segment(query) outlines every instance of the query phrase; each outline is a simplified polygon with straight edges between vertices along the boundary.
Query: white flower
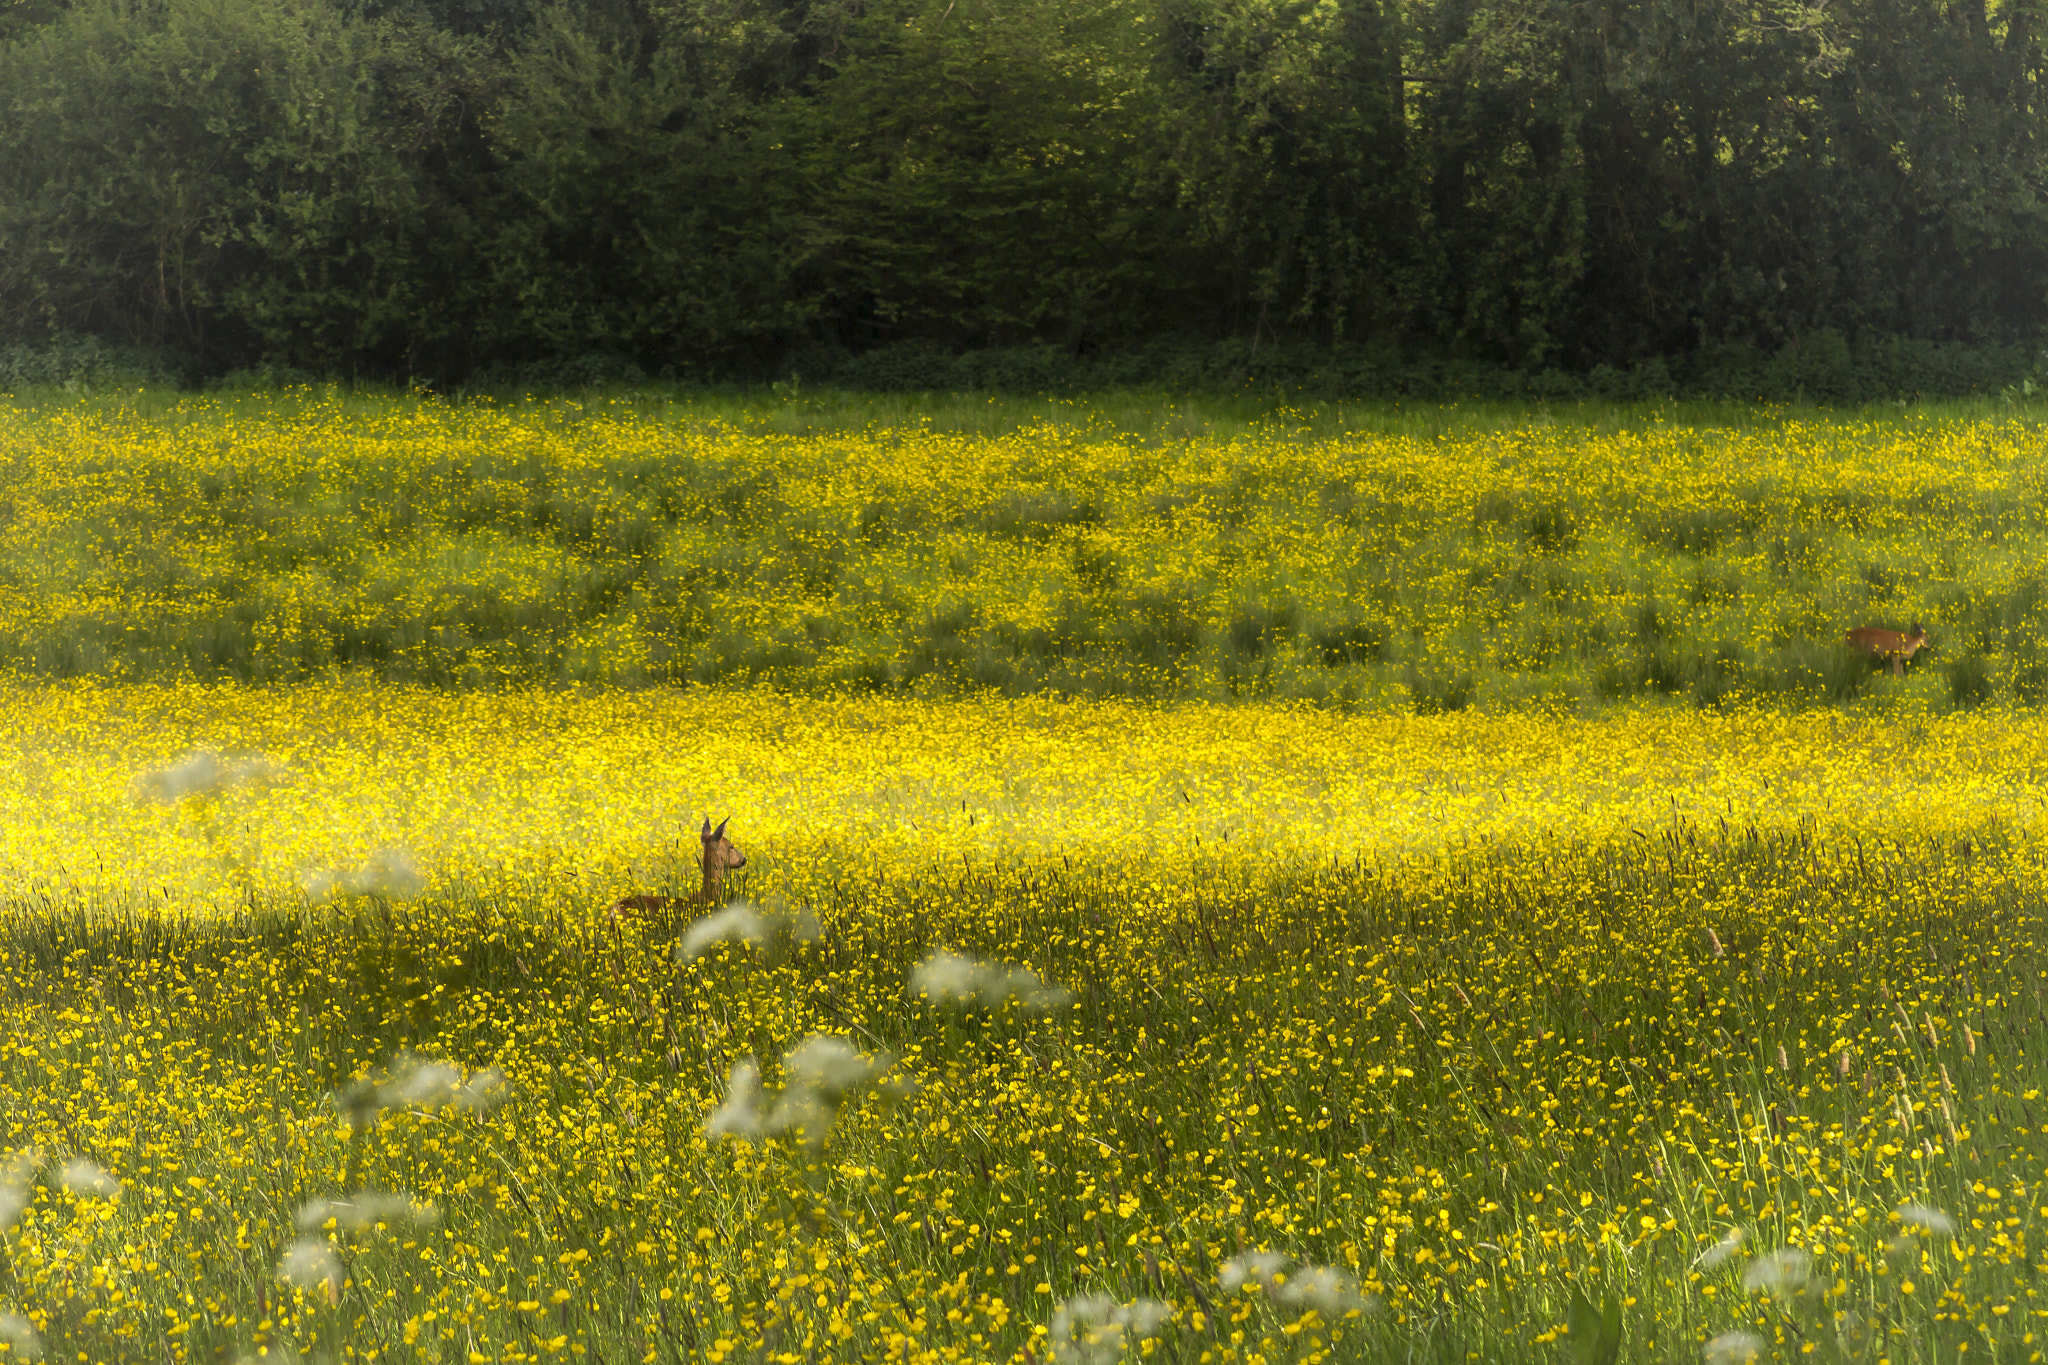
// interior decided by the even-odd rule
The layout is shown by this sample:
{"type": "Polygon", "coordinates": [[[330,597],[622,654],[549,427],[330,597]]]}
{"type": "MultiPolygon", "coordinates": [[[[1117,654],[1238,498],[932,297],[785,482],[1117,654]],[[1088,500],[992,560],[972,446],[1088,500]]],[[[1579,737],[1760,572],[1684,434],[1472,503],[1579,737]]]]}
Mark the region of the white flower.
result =
{"type": "Polygon", "coordinates": [[[1956,1229],[1955,1221],[1942,1211],[1914,1202],[1908,1202],[1898,1209],[1898,1215],[1904,1225],[1920,1229],[1932,1235],[1943,1236],[1952,1236],[1956,1229]]]}
{"type": "Polygon", "coordinates": [[[679,938],[672,954],[676,962],[693,961],[719,941],[744,942],[757,948],[766,947],[769,959],[777,960],[796,945],[813,942],[821,936],[821,923],[808,904],[789,910],[779,897],[770,897],[765,909],[740,900],[692,922],[679,938]]]}
{"type": "Polygon", "coordinates": [[[188,796],[213,796],[236,787],[273,776],[277,770],[261,756],[225,762],[210,752],[190,751],[170,766],[138,775],[131,786],[131,795],[136,801],[174,804],[188,796]]]}
{"type": "Polygon", "coordinates": [[[1754,1335],[1739,1331],[1731,1331],[1719,1335],[1706,1342],[1703,1349],[1704,1365],[1754,1365],[1764,1359],[1765,1343],[1754,1335]]]}
{"type": "Polygon", "coordinates": [[[425,1060],[404,1052],[394,1059],[390,1076],[375,1089],[375,1106],[387,1108],[413,1107],[430,1110],[445,1105],[472,1111],[487,1110],[501,1101],[508,1081],[496,1065],[467,1074],[458,1066],[447,1061],[425,1060]]]}
{"type": "Polygon", "coordinates": [[[816,942],[822,935],[822,925],[812,907],[806,904],[784,916],[782,922],[789,936],[795,941],[805,943],[816,942]]]}
{"type": "Polygon", "coordinates": [[[317,1287],[323,1288],[330,1304],[339,1302],[343,1273],[340,1261],[331,1244],[325,1238],[308,1236],[298,1239],[286,1250],[276,1270],[279,1279],[300,1289],[310,1291],[317,1287]]]}
{"type": "Polygon", "coordinates": [[[388,900],[408,900],[416,898],[426,889],[427,879],[409,851],[396,847],[381,849],[374,853],[357,872],[355,882],[358,893],[372,895],[388,900]]]}
{"type": "Polygon", "coordinates": [[[41,1159],[39,1151],[31,1148],[13,1154],[0,1163],[0,1233],[9,1228],[31,1199],[31,1182],[41,1159]]]}
{"type": "Polygon", "coordinates": [[[799,1086],[835,1099],[850,1090],[883,1075],[892,1064],[891,1060],[861,1054],[843,1038],[826,1034],[813,1034],[806,1038],[785,1057],[784,1064],[790,1087],[799,1086]]]}
{"type": "Polygon", "coordinates": [[[838,1102],[815,1090],[799,1085],[787,1085],[764,1123],[766,1132],[799,1137],[806,1148],[817,1151],[829,1140],[838,1115],[838,1102]]]}
{"type": "Polygon", "coordinates": [[[1234,1292],[1247,1283],[1256,1284],[1270,1292],[1276,1291],[1280,1284],[1280,1274],[1291,1262],[1291,1258],[1283,1254],[1269,1251],[1256,1251],[1242,1254],[1225,1263],[1220,1274],[1221,1285],[1228,1292],[1234,1292]]]}
{"type": "Polygon", "coordinates": [[[715,943],[730,940],[758,943],[765,937],[766,931],[762,919],[750,903],[735,902],[723,909],[698,919],[688,926],[678,942],[675,955],[678,961],[694,960],[715,943]]]}
{"type": "Polygon", "coordinates": [[[472,1073],[455,1092],[450,1102],[457,1109],[474,1112],[487,1112],[503,1101],[508,1089],[508,1081],[501,1069],[494,1065],[472,1073]]]}
{"type": "Polygon", "coordinates": [[[464,1073],[460,1068],[446,1062],[420,1060],[403,1054],[397,1061],[398,1073],[382,1087],[378,1098],[383,1105],[394,1107],[413,1105],[430,1108],[449,1103],[464,1081],[464,1073]]]}
{"type": "Polygon", "coordinates": [[[1177,1311],[1171,1304],[1147,1298],[1138,1298],[1122,1308],[1126,1330],[1134,1337],[1142,1340],[1154,1336],[1177,1311]]]}
{"type": "Polygon", "coordinates": [[[944,951],[932,954],[914,967],[911,977],[911,991],[940,1002],[995,1007],[1012,1000],[1027,1010],[1044,1011],[1059,1007],[1072,999],[1071,991],[1046,984],[1029,968],[989,962],[944,951]]]}
{"type": "Polygon", "coordinates": [[[420,1225],[430,1225],[438,1221],[438,1210],[429,1202],[415,1200],[410,1194],[376,1191],[362,1191],[346,1199],[319,1198],[309,1201],[298,1210],[295,1221],[302,1232],[319,1230],[332,1220],[338,1229],[351,1232],[366,1231],[381,1222],[389,1224],[401,1220],[420,1225]]]}
{"type": "Polygon", "coordinates": [[[367,896],[387,901],[404,901],[416,899],[427,889],[428,879],[411,854],[403,848],[387,847],[378,850],[353,871],[322,869],[301,878],[301,889],[313,902],[367,896]]]}
{"type": "Polygon", "coordinates": [[[1326,1318],[1335,1319],[1355,1309],[1364,1309],[1367,1304],[1352,1276],[1333,1267],[1304,1265],[1286,1275],[1276,1295],[1282,1303],[1297,1307],[1313,1309],[1326,1318]]]}
{"type": "Polygon", "coordinates": [[[1740,1252],[1746,1240],[1746,1231],[1740,1227],[1732,1227],[1719,1241],[1702,1253],[1693,1263],[1695,1268],[1705,1271],[1716,1269],[1725,1264],[1740,1252]]]}
{"type": "Polygon", "coordinates": [[[1811,1278],[1812,1260],[1808,1252],[1796,1247],[1782,1247],[1756,1258],[1746,1268],[1743,1278],[1744,1288],[1749,1291],[1766,1290],[1776,1296],[1787,1297],[1805,1288],[1811,1278]]]}
{"type": "Polygon", "coordinates": [[[798,1136],[806,1147],[816,1151],[829,1140],[842,1099],[852,1090],[871,1084],[891,1068],[893,1059],[861,1054],[840,1037],[818,1034],[806,1038],[784,1057],[785,1083],[772,1108],[764,1111],[758,1068],[750,1058],[735,1065],[729,1074],[726,1101],[705,1120],[706,1139],[736,1138],[752,1140],[766,1134],[798,1136]]]}
{"type": "Polygon", "coordinates": [[[799,1134],[807,1147],[816,1150],[829,1140],[841,1100],[850,1091],[869,1084],[887,1072],[893,1064],[893,1059],[862,1054],[841,1037],[816,1033],[804,1039],[784,1059],[786,1081],[782,1095],[765,1126],[769,1132],[799,1134]]]}
{"type": "Polygon", "coordinates": [[[75,1196],[94,1196],[117,1200],[121,1191],[120,1182],[97,1163],[85,1158],[75,1158],[62,1165],[59,1180],[64,1189],[75,1196]]]}
{"type": "Polygon", "coordinates": [[[39,1359],[43,1352],[42,1343],[32,1324],[26,1318],[10,1313],[0,1313],[0,1343],[5,1343],[10,1351],[9,1359],[39,1359]]]}
{"type": "Polygon", "coordinates": [[[704,1130],[706,1138],[714,1142],[724,1138],[755,1139],[763,1133],[763,1121],[760,1109],[759,1069],[750,1057],[733,1065],[729,1072],[726,1101],[706,1119],[704,1130]]]}
{"type": "Polygon", "coordinates": [[[1103,1295],[1083,1295],[1067,1300],[1056,1307],[1049,1330],[1054,1361],[1082,1365],[1107,1365],[1120,1357],[1127,1341],[1134,1342],[1153,1336],[1174,1311],[1171,1306],[1154,1300],[1140,1298],[1127,1306],[1103,1295]]]}
{"type": "Polygon", "coordinates": [[[930,955],[912,969],[911,990],[940,1000],[969,1001],[977,999],[987,967],[977,960],[954,953],[941,951],[930,955]]]}

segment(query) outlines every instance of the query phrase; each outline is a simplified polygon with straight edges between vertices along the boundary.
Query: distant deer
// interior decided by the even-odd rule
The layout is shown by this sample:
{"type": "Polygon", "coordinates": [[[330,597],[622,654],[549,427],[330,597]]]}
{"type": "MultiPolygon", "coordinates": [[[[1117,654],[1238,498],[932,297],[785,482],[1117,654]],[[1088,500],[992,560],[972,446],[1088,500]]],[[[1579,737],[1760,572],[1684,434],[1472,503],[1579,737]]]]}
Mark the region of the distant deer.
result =
{"type": "Polygon", "coordinates": [[[1859,627],[1848,630],[1844,639],[1850,648],[1880,663],[1889,658],[1894,677],[1903,676],[1905,662],[1927,643],[1927,637],[1921,625],[1915,622],[1906,634],[1874,627],[1859,627]]]}
{"type": "Polygon", "coordinates": [[[727,871],[744,867],[747,861],[745,854],[726,837],[727,816],[714,829],[706,816],[700,833],[702,882],[699,891],[692,896],[678,897],[642,894],[623,897],[609,906],[608,915],[615,923],[626,917],[695,906],[716,906],[723,902],[724,877],[727,871]]]}

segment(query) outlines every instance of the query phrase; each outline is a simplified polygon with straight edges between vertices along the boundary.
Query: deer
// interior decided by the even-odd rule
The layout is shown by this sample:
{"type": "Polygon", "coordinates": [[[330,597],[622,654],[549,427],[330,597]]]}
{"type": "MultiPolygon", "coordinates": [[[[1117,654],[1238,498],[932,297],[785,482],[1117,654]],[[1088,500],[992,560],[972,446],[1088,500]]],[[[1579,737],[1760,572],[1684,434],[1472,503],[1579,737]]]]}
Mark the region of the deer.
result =
{"type": "Polygon", "coordinates": [[[677,897],[652,894],[628,895],[614,902],[606,912],[615,924],[627,917],[698,906],[716,906],[723,902],[725,873],[746,866],[747,856],[725,836],[729,815],[714,828],[706,815],[700,832],[702,881],[699,890],[691,896],[677,897]]]}
{"type": "Polygon", "coordinates": [[[1906,661],[1927,644],[1927,637],[1921,625],[1916,621],[1907,633],[1872,627],[1857,627],[1846,631],[1845,641],[1850,648],[1868,656],[1880,664],[1889,658],[1893,676],[1902,677],[1906,661]]]}

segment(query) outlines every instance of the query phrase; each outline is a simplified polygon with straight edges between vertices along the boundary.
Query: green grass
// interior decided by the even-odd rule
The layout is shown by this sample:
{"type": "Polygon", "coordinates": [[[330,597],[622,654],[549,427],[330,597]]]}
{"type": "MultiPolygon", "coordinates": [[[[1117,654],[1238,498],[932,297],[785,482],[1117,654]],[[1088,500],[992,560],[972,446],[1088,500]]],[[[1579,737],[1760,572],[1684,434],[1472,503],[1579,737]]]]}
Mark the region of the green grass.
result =
{"type": "Polygon", "coordinates": [[[135,905],[15,905],[0,923],[0,964],[17,1042],[0,1059],[13,1130],[62,1131],[128,1182],[119,1220],[97,1230],[54,1192],[41,1207],[36,1259],[0,1256],[0,1296],[50,1309],[45,1336],[60,1358],[157,1359],[104,1289],[64,1291],[153,1219],[149,1275],[121,1278],[148,1311],[206,1303],[175,1358],[231,1357],[261,1341],[326,1359],[390,1349],[407,1321],[438,1307],[423,1350],[497,1355],[537,1326],[513,1304],[573,1282],[574,1295],[536,1321],[599,1359],[692,1359],[723,1338],[746,1360],[797,1347],[814,1319],[779,1295],[777,1267],[829,1248],[842,1296],[848,1263],[896,1276],[903,1296],[810,1359],[881,1358],[892,1331],[973,1360],[1026,1350],[1057,1299],[1084,1292],[1163,1297],[1180,1311],[1160,1359],[1525,1360],[1697,1360],[1701,1341],[1739,1326],[1826,1360],[2023,1360],[2043,1159],[2038,1084],[2047,1031],[2032,848],[1999,829],[1894,838],[1884,853],[1809,830],[1682,828],[1606,843],[1530,844],[1398,865],[1291,866],[1215,882],[1196,866],[1070,872],[1056,859],[977,873],[917,872],[839,884],[829,866],[781,885],[816,898],[825,939],[775,964],[733,949],[677,970],[662,950],[591,931],[560,887],[432,899],[396,917],[375,903],[309,915],[271,906],[198,924],[135,905]],[[695,1153],[695,1130],[735,1056],[775,1058],[813,1029],[847,1034],[906,1058],[926,1087],[907,1107],[855,1106],[821,1165],[794,1151],[755,1165],[695,1153]],[[351,1297],[291,1306],[270,1276],[300,1201],[357,1184],[431,1194],[446,1226],[350,1242],[351,1297]],[[402,1051],[507,1062],[516,1096],[487,1122],[390,1114],[352,1132],[333,1098],[402,1051]],[[1030,962],[1080,997],[1055,1017],[947,1013],[903,996],[910,964],[942,944],[1030,962]],[[1381,1305],[1330,1334],[1266,1297],[1219,1289],[1220,1268],[1247,1246],[1360,1269],[1381,1305]],[[1793,1242],[1813,1249],[1821,1270],[1813,1297],[1783,1304],[1739,1286],[1749,1257],[1793,1242]],[[1900,1245],[1891,1210],[1910,1202],[1945,1209],[1962,1232],[1900,1245]],[[1014,1305],[1007,1325],[947,1318],[958,1276],[1014,1305]],[[135,1049],[158,1058],[147,1106],[114,1099],[135,1049]],[[1732,1226],[1749,1239],[1726,1267],[1693,1265],[1732,1226]],[[1130,873],[1167,884],[1168,912],[1135,904],[1130,873]],[[182,1218],[187,1174],[210,1179],[207,1209],[182,1218]],[[1620,1323],[1611,1342],[1585,1324],[1606,1308],[1620,1323]],[[1861,1321],[1878,1344],[1850,1349],[1861,1321]]]}
{"type": "MultiPolygon", "coordinates": [[[[448,875],[416,904],[247,899],[219,914],[95,893],[84,873],[0,906],[0,1151],[34,1141],[116,1172],[119,1205],[78,1197],[44,1167],[26,1220],[0,1239],[0,1311],[32,1311],[53,1357],[91,1360],[392,1359],[808,1360],[1039,1357],[1055,1303],[1079,1294],[1165,1298],[1179,1314],[1154,1353],[1167,1361],[1641,1362],[1698,1359],[1704,1341],[1744,1329],[1784,1361],[2025,1361],[2047,1228],[2040,1059],[2048,1045],[2039,842],[2023,827],[1829,827],[1764,820],[1556,836],[1383,862],[1343,850],[1109,855],[1074,829],[990,863],[906,862],[890,836],[755,854],[734,894],[813,905],[823,938],[772,958],[732,946],[677,964],[671,925],[615,931],[595,909],[618,888],[572,873],[589,831],[521,851],[521,866],[448,875]],[[924,1085],[903,1104],[856,1098],[824,1154],[701,1144],[734,1062],[756,1056],[772,1088],[792,1047],[821,1031],[893,1053],[924,1085]],[[349,1289],[294,1297],[275,1275],[305,1201],[364,1188],[412,1190],[440,1206],[437,1228],[337,1231],[349,1289]],[[907,992],[913,964],[940,947],[1026,964],[1077,997],[1055,1015],[942,1009],[907,992]],[[515,1085],[494,1116],[369,1109],[364,1080],[409,1053],[506,1067],[515,1085]],[[1354,1319],[1314,1320],[1277,1293],[1224,1287],[1229,1262],[1259,1248],[1358,1274],[1376,1302],[1354,1319]],[[1819,1268],[1789,1296],[1743,1286],[1752,1257],[1796,1244],[1819,1268]],[[1897,1210],[1921,1203],[1957,1220],[1955,1238],[1902,1234],[1897,1210]],[[1698,1261],[1734,1227],[1747,1241],[1723,1266],[1698,1261]]],[[[1039,400],[635,392],[463,407],[338,391],[26,400],[0,415],[0,659],[40,677],[289,679],[341,669],[461,687],[757,681],[797,690],[1288,698],[1330,707],[1837,705],[1920,712],[2048,691],[2048,549],[2031,416],[1986,406],[1849,414],[1712,409],[1279,408],[1246,398],[1039,400]],[[1837,645],[1843,625],[1920,617],[1938,648],[1897,680],[1837,645]],[[1645,485],[1643,447],[1681,471],[1645,485]]],[[[692,883],[680,854],[648,883],[692,883]]],[[[862,829],[860,808],[810,818],[862,829]]]]}
{"type": "Polygon", "coordinates": [[[1105,395],[1082,400],[636,391],[450,406],[433,399],[333,390],[15,400],[14,461],[0,477],[0,661],[40,677],[288,679],[349,667],[431,684],[761,682],[803,691],[910,690],[1207,698],[1269,696],[1334,707],[1599,706],[1636,698],[1835,704],[1874,692],[1943,708],[2048,693],[2048,535],[2033,469],[2042,436],[2026,412],[1992,402],[1837,414],[1691,404],[1646,408],[1280,406],[1268,398],[1105,395]],[[1902,684],[1878,684],[1838,643],[1846,626],[1927,621],[1935,641],[1902,684]],[[1901,451],[1899,469],[1870,462],[1875,444],[1901,451]]]}

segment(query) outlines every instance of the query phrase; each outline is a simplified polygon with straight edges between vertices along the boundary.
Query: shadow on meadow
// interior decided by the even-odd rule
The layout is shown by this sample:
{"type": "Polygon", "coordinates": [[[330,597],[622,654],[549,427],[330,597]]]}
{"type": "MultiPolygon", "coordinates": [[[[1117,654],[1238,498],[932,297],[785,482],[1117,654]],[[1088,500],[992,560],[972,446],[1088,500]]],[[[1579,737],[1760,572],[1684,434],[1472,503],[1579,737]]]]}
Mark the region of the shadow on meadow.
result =
{"type": "Polygon", "coordinates": [[[839,1359],[880,1356],[904,1341],[994,1360],[1045,1349],[1036,1331],[1156,1333],[1168,1360],[1257,1350],[1269,1358],[1520,1360],[1597,1341],[1608,1360],[1695,1356],[1704,1342],[1885,1339],[1892,1360],[1947,1360],[1962,1341],[2005,1341],[2038,1212],[2041,904],[2031,844],[1998,827],[1854,839],[1783,829],[1682,825],[1600,839],[1468,848],[1402,864],[1146,865],[1074,871],[1058,860],[841,881],[756,881],[710,936],[677,923],[620,926],[547,886],[505,895],[441,883],[413,900],[253,906],[206,921],[143,906],[18,903],[0,921],[12,1050],[0,1071],[19,1130],[113,1171],[126,1190],[92,1233],[86,1196],[42,1188],[0,1286],[95,1359],[122,1354],[138,1303],[208,1301],[186,1345],[210,1353],[275,1340],[323,1355],[412,1334],[440,1351],[527,1349],[559,1338],[598,1353],[772,1351],[826,1341],[839,1359]],[[293,1206],[358,1185],[433,1200],[437,1232],[333,1224],[335,1279],[277,1288],[293,1206]],[[464,1116],[362,1097],[401,1087],[406,1057],[501,1069],[511,1082],[501,1110],[464,1116]],[[824,1036],[864,1078],[788,1119],[824,1036]],[[155,1273],[117,1272],[144,1226],[155,1273]],[[181,1223],[188,1172],[216,1210],[181,1223]],[[777,940],[757,925],[803,914],[816,929],[777,940]]]}
{"type": "Polygon", "coordinates": [[[303,392],[10,410],[11,438],[35,454],[0,477],[0,582],[25,598],[0,624],[0,661],[42,677],[283,681],[348,669],[427,685],[765,683],[794,691],[1295,699],[1320,706],[1448,711],[1479,703],[1596,706],[1638,695],[1825,706],[1877,689],[1965,708],[2004,695],[2035,705],[2048,689],[2035,426],[2027,421],[1893,412],[1883,419],[1693,409],[1338,410],[1213,413],[1199,422],[1173,403],[861,405],[793,424],[780,409],[643,395],[497,406],[303,392]],[[1838,643],[1850,625],[1903,625],[1929,621],[1937,656],[1901,681],[1872,681],[1838,643]]]}

